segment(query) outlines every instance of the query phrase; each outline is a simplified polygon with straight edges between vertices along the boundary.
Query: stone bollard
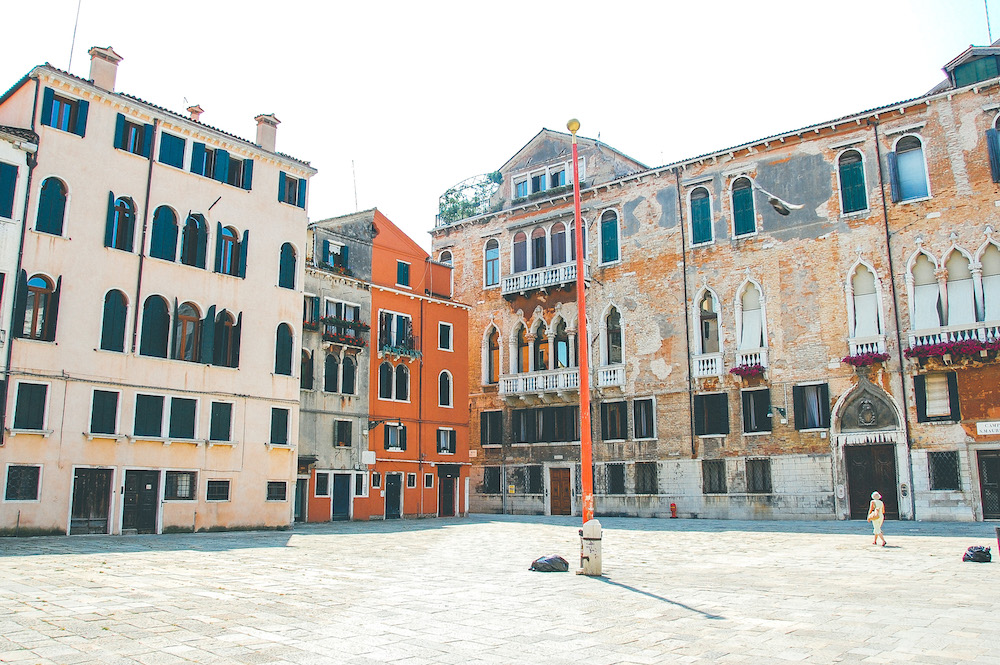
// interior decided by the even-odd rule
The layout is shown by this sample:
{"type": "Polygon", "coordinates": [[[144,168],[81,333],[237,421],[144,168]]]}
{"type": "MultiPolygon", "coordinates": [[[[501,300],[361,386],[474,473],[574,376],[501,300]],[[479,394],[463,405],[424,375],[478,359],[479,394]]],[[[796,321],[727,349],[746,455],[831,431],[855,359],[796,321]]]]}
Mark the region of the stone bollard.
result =
{"type": "Polygon", "coordinates": [[[590,576],[602,576],[602,530],[600,522],[596,519],[592,519],[584,524],[579,532],[581,536],[581,569],[578,574],[590,576]]]}

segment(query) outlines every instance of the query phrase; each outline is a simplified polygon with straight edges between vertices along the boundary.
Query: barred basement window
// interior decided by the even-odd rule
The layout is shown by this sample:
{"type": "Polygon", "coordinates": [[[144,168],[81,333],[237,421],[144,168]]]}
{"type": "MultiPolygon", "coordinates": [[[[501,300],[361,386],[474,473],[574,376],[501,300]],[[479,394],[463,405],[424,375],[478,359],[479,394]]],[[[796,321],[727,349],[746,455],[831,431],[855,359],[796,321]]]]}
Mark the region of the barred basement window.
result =
{"type": "Polygon", "coordinates": [[[495,466],[492,467],[484,467],[483,486],[482,492],[485,494],[500,494],[500,468],[495,466]]]}
{"type": "Polygon", "coordinates": [[[502,411],[487,411],[480,414],[481,423],[480,441],[480,445],[499,445],[502,441],[502,411]]]}
{"type": "Polygon", "coordinates": [[[285,501],[287,494],[287,483],[283,481],[268,481],[266,499],[268,501],[285,501]]]}
{"type": "Polygon", "coordinates": [[[624,463],[606,464],[607,482],[607,494],[625,494],[625,467],[624,463]]]}
{"type": "Polygon", "coordinates": [[[415,488],[417,483],[417,475],[414,473],[408,473],[406,479],[406,488],[415,488]]]}
{"type": "Polygon", "coordinates": [[[195,500],[196,473],[192,471],[167,471],[165,474],[165,485],[164,500],[195,500]]]}
{"type": "Polygon", "coordinates": [[[746,466],[747,488],[748,493],[772,493],[771,474],[771,464],[770,459],[746,459],[746,466]]]}
{"type": "Polygon", "coordinates": [[[703,477],[703,493],[708,494],[723,494],[727,493],[725,469],[725,460],[704,460],[702,465],[703,477]]]}
{"type": "Polygon", "coordinates": [[[657,462],[636,462],[635,467],[636,483],[635,494],[658,494],[657,469],[657,462]]]}
{"type": "Polygon", "coordinates": [[[320,497],[329,497],[329,482],[330,474],[326,472],[317,472],[315,476],[315,496],[320,497]]]}
{"type": "Polygon", "coordinates": [[[961,490],[958,451],[947,451],[945,452],[929,452],[928,457],[931,490],[961,490]]]}
{"type": "Polygon", "coordinates": [[[7,480],[5,494],[5,501],[37,501],[39,493],[40,466],[32,466],[10,465],[7,470],[7,480]]]}
{"type": "Polygon", "coordinates": [[[371,487],[377,489],[381,487],[381,473],[377,472],[373,472],[371,479],[371,487]]]}
{"type": "Polygon", "coordinates": [[[434,488],[434,475],[430,473],[424,473],[424,488],[429,489],[434,488]]]}
{"type": "Polygon", "coordinates": [[[207,482],[206,501],[229,501],[230,491],[230,480],[210,480],[207,482]]]}
{"type": "Polygon", "coordinates": [[[527,471],[527,493],[532,494],[543,494],[543,486],[542,475],[543,467],[540,465],[531,465],[526,467],[527,471]]]}

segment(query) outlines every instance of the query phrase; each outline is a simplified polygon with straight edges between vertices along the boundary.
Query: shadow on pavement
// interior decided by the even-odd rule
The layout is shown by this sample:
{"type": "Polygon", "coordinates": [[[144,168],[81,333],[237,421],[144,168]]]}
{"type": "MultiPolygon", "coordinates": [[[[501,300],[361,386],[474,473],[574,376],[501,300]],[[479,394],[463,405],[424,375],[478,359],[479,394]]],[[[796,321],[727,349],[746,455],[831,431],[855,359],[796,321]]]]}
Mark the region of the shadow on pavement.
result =
{"type": "Polygon", "coordinates": [[[725,617],[705,612],[676,601],[621,583],[613,581],[607,577],[602,576],[594,578],[602,582],[670,604],[693,613],[699,614],[706,619],[719,620],[724,620],[725,617]]]}

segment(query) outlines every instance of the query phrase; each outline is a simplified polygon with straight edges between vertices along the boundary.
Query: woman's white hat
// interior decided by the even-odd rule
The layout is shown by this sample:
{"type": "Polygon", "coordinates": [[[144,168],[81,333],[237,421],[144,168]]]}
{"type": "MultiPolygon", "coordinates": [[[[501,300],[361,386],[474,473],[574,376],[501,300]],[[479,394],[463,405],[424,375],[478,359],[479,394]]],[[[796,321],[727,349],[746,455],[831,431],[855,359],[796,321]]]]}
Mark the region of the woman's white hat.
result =
{"type": "Polygon", "coordinates": [[[871,495],[872,498],[875,499],[881,499],[881,495],[878,491],[874,491],[871,495]]]}

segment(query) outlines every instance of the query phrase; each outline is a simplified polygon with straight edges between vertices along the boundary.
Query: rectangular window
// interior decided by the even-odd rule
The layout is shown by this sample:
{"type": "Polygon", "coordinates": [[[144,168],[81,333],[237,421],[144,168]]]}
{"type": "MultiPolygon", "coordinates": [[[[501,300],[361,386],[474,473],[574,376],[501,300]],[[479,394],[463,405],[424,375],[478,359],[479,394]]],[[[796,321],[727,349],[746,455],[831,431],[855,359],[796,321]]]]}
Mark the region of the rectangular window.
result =
{"type": "Polygon", "coordinates": [[[117,118],[114,142],[115,148],[145,157],[149,157],[152,143],[154,130],[152,125],[145,125],[137,123],[127,118],[122,114],[118,114],[117,118]]]}
{"type": "Polygon", "coordinates": [[[607,481],[607,493],[616,495],[625,494],[625,467],[624,463],[613,463],[606,465],[607,481]]]}
{"type": "Polygon", "coordinates": [[[452,342],[453,325],[449,323],[439,322],[438,349],[442,350],[453,351],[452,342]]]}
{"type": "Polygon", "coordinates": [[[984,57],[958,65],[953,71],[956,87],[962,87],[992,78],[997,77],[1000,73],[998,66],[997,58],[993,56],[984,57]]]}
{"type": "Polygon", "coordinates": [[[115,434],[117,430],[117,420],[119,393],[115,391],[93,390],[92,410],[89,433],[96,434],[115,434]]]}
{"type": "Polygon", "coordinates": [[[347,420],[336,420],[335,446],[340,447],[350,447],[352,444],[352,422],[347,420]]]}
{"type": "Polygon", "coordinates": [[[734,236],[739,236],[753,234],[756,230],[756,220],[754,210],[752,189],[747,179],[740,177],[732,191],[732,199],[734,223],[734,236]]]}
{"type": "Polygon", "coordinates": [[[229,501],[230,497],[230,480],[210,480],[207,482],[206,501],[229,501]]]}
{"type": "Polygon", "coordinates": [[[165,471],[165,480],[164,499],[169,500],[195,500],[196,473],[192,471],[165,471]]]}
{"type": "Polygon", "coordinates": [[[528,182],[526,178],[517,182],[516,181],[514,187],[515,189],[514,194],[514,198],[525,198],[528,194],[528,182]]]}
{"type": "Polygon", "coordinates": [[[527,493],[532,494],[543,494],[543,484],[542,480],[543,476],[543,467],[540,465],[530,465],[526,467],[527,473],[527,493]]]}
{"type": "Polygon", "coordinates": [[[319,298],[316,296],[307,295],[304,297],[303,320],[303,327],[307,330],[319,330],[319,298]]]}
{"type": "Polygon", "coordinates": [[[561,187],[566,185],[566,172],[563,168],[563,170],[554,171],[550,172],[549,188],[554,188],[561,187]]]}
{"type": "Polygon", "coordinates": [[[33,465],[9,465],[7,469],[5,496],[5,501],[35,501],[39,499],[40,471],[41,467],[33,465]]]}
{"type": "Polygon", "coordinates": [[[185,439],[190,440],[195,438],[196,430],[196,421],[197,399],[171,397],[169,424],[169,439],[185,439]]]}
{"type": "MultiPolygon", "coordinates": [[[[367,492],[365,482],[367,477],[367,473],[357,473],[354,477],[354,495],[359,497],[363,496],[367,496],[367,492]]],[[[373,474],[373,481],[376,474],[373,474]]]]}
{"type": "Polygon", "coordinates": [[[329,484],[330,474],[326,472],[317,472],[315,475],[315,496],[320,497],[328,497],[330,494],[329,484]]]}
{"type": "Polygon", "coordinates": [[[214,178],[218,159],[217,150],[206,146],[204,143],[194,142],[192,146],[190,169],[192,173],[210,178],[214,178]]]}
{"type": "Polygon", "coordinates": [[[694,396],[694,407],[695,429],[696,435],[723,435],[729,433],[728,393],[714,393],[712,394],[699,394],[694,396]]]}
{"type": "Polygon", "coordinates": [[[747,489],[748,493],[772,493],[771,472],[771,459],[746,459],[746,471],[747,489]]]}
{"type": "Polygon", "coordinates": [[[0,217],[8,219],[13,219],[13,211],[18,170],[16,166],[0,162],[0,217]]]}
{"type": "Polygon", "coordinates": [[[540,422],[539,415],[541,410],[531,409],[524,409],[513,411],[513,437],[515,443],[534,443],[540,440],[539,426],[540,422]]]}
{"type": "Polygon", "coordinates": [[[657,462],[635,462],[636,483],[635,494],[658,494],[657,462]]]}
{"type": "Polygon", "coordinates": [[[230,156],[226,176],[226,183],[233,186],[245,189],[250,189],[246,182],[246,177],[249,173],[249,168],[250,160],[243,160],[230,156]]]}
{"type": "Polygon", "coordinates": [[[958,451],[946,451],[944,452],[928,452],[928,460],[931,490],[961,490],[959,455],[958,451]]]}
{"type": "Polygon", "coordinates": [[[396,284],[399,286],[403,286],[410,287],[410,264],[402,261],[397,261],[397,271],[396,284]]]}
{"type": "Polygon", "coordinates": [[[212,402],[211,407],[211,416],[209,440],[227,442],[231,441],[232,403],[218,402],[212,402]]]}
{"type": "Polygon", "coordinates": [[[924,375],[918,375],[913,378],[918,422],[956,421],[961,419],[959,404],[957,375],[954,371],[944,373],[932,373],[924,375]]]}
{"type": "Polygon", "coordinates": [[[19,382],[18,386],[13,427],[14,429],[39,431],[44,429],[45,423],[47,392],[48,385],[24,382],[19,382]]]}
{"type": "Polygon", "coordinates": [[[158,438],[162,436],[164,396],[139,394],[136,396],[135,417],[133,432],[135,436],[149,436],[158,438]]]}
{"type": "Polygon", "coordinates": [[[530,177],[531,185],[531,193],[537,193],[546,190],[546,181],[544,172],[530,177]]]}
{"type": "Polygon", "coordinates": [[[41,124],[84,137],[86,128],[89,105],[88,101],[70,99],[56,95],[52,88],[44,88],[41,120],[41,124]]]}
{"type": "Polygon", "coordinates": [[[270,443],[276,445],[288,445],[288,439],[289,410],[282,408],[272,407],[271,414],[270,443]]]}
{"type": "Polygon", "coordinates": [[[690,212],[692,235],[691,245],[710,243],[713,239],[711,213],[711,203],[706,189],[700,188],[691,195],[690,204],[690,212]]]}
{"type": "Polygon", "coordinates": [[[484,467],[483,486],[482,493],[487,494],[499,494],[501,490],[500,485],[500,467],[494,466],[484,467]]]}
{"type": "Polygon", "coordinates": [[[830,409],[828,384],[816,384],[815,385],[793,386],[793,402],[796,430],[830,428],[830,409]]]}
{"type": "Polygon", "coordinates": [[[437,429],[438,453],[451,454],[455,454],[456,450],[456,431],[453,429],[437,429]]]}
{"type": "Polygon", "coordinates": [[[605,402],[601,404],[602,430],[602,440],[620,440],[627,438],[626,404],[623,400],[622,402],[605,402]]]}
{"type": "Polygon", "coordinates": [[[727,493],[725,464],[725,460],[704,460],[702,464],[703,480],[703,494],[723,494],[727,493]]]}
{"type": "Polygon", "coordinates": [[[286,501],[287,493],[287,483],[284,481],[268,481],[266,488],[266,500],[281,502],[286,501]]]}
{"type": "Polygon", "coordinates": [[[372,472],[371,477],[371,487],[377,489],[381,488],[381,474],[378,472],[372,472]]]}
{"type": "Polygon", "coordinates": [[[655,438],[654,400],[650,398],[648,399],[636,399],[633,403],[634,427],[634,439],[651,439],[655,438]]]}
{"type": "Polygon", "coordinates": [[[424,473],[424,488],[429,489],[434,487],[434,475],[430,473],[424,473]]]}
{"type": "Polygon", "coordinates": [[[480,438],[480,445],[498,445],[502,443],[502,411],[485,411],[480,413],[480,423],[481,427],[480,438]]]}
{"type": "Polygon", "coordinates": [[[742,390],[743,432],[748,433],[771,432],[772,428],[771,424],[772,420],[769,416],[771,405],[769,388],[758,390],[742,390]]]}
{"type": "Polygon", "coordinates": [[[384,429],[384,448],[387,450],[399,450],[401,451],[406,449],[406,429],[405,425],[397,424],[392,424],[386,423],[384,429]]]}
{"type": "Polygon", "coordinates": [[[160,136],[160,141],[159,162],[179,168],[183,168],[184,157],[186,141],[182,138],[174,135],[163,132],[160,136]]]}
{"type": "Polygon", "coordinates": [[[305,209],[306,191],[306,180],[297,178],[290,176],[283,172],[279,172],[279,182],[278,201],[285,203],[301,208],[305,209]]]}
{"type": "Polygon", "coordinates": [[[417,473],[407,473],[406,478],[406,488],[415,488],[417,484],[417,473]]]}

